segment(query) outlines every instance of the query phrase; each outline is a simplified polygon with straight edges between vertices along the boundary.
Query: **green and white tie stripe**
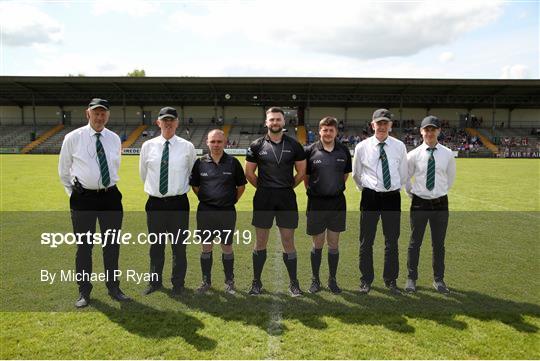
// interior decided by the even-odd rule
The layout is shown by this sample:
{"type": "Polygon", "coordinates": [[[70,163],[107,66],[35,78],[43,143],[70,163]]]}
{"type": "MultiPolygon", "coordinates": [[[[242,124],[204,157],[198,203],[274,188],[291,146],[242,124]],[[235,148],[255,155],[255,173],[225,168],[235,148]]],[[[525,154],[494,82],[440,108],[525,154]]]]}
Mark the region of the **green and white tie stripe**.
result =
{"type": "Polygon", "coordinates": [[[100,133],[96,133],[96,151],[98,158],[100,169],[102,184],[104,187],[108,187],[110,183],[110,177],[109,172],[108,165],[105,152],[102,144],[100,140],[101,135],[100,133]]]}
{"type": "Polygon", "coordinates": [[[169,154],[169,141],[165,141],[164,147],[161,159],[160,168],[160,181],[159,190],[162,195],[166,194],[168,191],[168,176],[169,154]]]}
{"type": "Polygon", "coordinates": [[[390,189],[391,185],[391,177],[389,169],[388,161],[384,147],[387,144],[384,142],[378,144],[380,148],[380,158],[382,163],[383,179],[384,186],[386,189],[390,189]]]}
{"type": "Polygon", "coordinates": [[[435,163],[434,154],[433,154],[436,149],[437,148],[427,148],[428,152],[430,152],[427,168],[426,188],[431,191],[434,187],[435,183],[435,163]]]}

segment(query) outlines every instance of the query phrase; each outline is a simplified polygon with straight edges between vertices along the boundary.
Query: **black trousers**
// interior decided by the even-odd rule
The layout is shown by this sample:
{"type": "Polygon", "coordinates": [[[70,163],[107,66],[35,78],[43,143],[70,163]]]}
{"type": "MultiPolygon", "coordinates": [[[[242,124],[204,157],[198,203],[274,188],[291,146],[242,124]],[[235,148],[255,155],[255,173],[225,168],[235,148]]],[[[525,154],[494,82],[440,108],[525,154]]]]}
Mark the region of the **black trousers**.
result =
{"type": "MultiPolygon", "coordinates": [[[[102,237],[107,230],[116,231],[116,235],[121,228],[123,216],[122,195],[116,186],[114,186],[105,191],[98,192],[89,190],[77,191],[73,191],[70,198],[71,217],[74,233],[96,233],[96,222],[98,220],[102,237]]],[[[103,259],[104,267],[107,278],[106,285],[108,289],[113,289],[119,286],[119,280],[115,278],[115,271],[118,270],[119,248],[119,244],[115,242],[107,242],[103,248],[103,259]]],[[[80,237],[83,242],[77,245],[76,260],[76,271],[78,275],[92,273],[92,251],[93,247],[92,236],[88,237],[80,237]]],[[[78,283],[80,293],[89,295],[92,289],[92,284],[87,280],[80,280],[78,283]]]]}
{"type": "Polygon", "coordinates": [[[414,195],[411,205],[410,221],[411,227],[411,236],[408,249],[408,258],[407,262],[408,274],[408,278],[415,280],[418,278],[418,269],[420,250],[424,236],[425,231],[428,221],[431,229],[432,251],[432,262],[434,281],[443,281],[445,268],[445,247],[444,245],[448,223],[449,216],[448,207],[448,198],[445,196],[432,200],[427,200],[414,195]]]}
{"type": "Polygon", "coordinates": [[[377,192],[370,189],[364,188],[362,192],[362,196],[360,206],[361,213],[360,218],[360,258],[359,266],[361,274],[361,280],[371,284],[374,279],[373,256],[373,246],[379,218],[382,220],[383,232],[385,240],[385,249],[383,279],[387,282],[397,279],[399,272],[398,243],[400,232],[400,227],[401,199],[399,190],[390,192],[377,192]]]}
{"type": "MultiPolygon", "coordinates": [[[[190,207],[187,195],[183,195],[163,198],[149,197],[145,207],[147,214],[147,224],[149,234],[172,233],[175,242],[169,238],[168,242],[171,243],[172,253],[172,266],[171,281],[174,286],[179,287],[184,286],[185,277],[187,268],[186,247],[184,240],[188,235],[183,232],[188,230],[189,224],[189,211],[190,207]]],[[[158,275],[158,280],[151,283],[158,285],[162,285],[162,275],[164,266],[166,241],[162,238],[161,242],[154,242],[150,246],[150,272],[158,275]]]]}

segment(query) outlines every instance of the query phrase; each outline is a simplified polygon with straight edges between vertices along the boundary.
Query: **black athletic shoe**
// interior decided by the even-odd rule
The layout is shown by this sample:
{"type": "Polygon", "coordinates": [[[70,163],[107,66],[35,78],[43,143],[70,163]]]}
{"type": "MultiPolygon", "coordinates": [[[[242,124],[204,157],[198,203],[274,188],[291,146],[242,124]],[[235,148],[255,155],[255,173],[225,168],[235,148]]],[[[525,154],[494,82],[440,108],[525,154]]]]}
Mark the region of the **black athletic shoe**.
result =
{"type": "Polygon", "coordinates": [[[450,291],[444,282],[445,281],[434,281],[433,284],[434,288],[439,292],[445,294],[451,293],[450,292],[450,291]]]}
{"type": "Polygon", "coordinates": [[[330,291],[334,294],[338,294],[342,292],[341,288],[339,287],[337,283],[336,278],[331,277],[328,281],[328,287],[330,291]]]}
{"type": "Polygon", "coordinates": [[[263,292],[262,287],[262,282],[259,280],[254,280],[253,279],[251,288],[248,293],[250,295],[259,295],[263,292]]]}
{"type": "Polygon", "coordinates": [[[390,280],[392,281],[385,281],[385,284],[389,291],[393,294],[401,294],[401,292],[399,288],[398,288],[395,280],[390,280]]]}
{"type": "Polygon", "coordinates": [[[79,297],[75,303],[75,307],[78,308],[83,308],[88,306],[90,302],[90,296],[86,294],[81,293],[79,296],[79,297]]]}
{"type": "Polygon", "coordinates": [[[211,289],[211,284],[205,281],[203,281],[199,287],[197,289],[197,293],[202,294],[206,293],[207,291],[211,289]]]}
{"type": "Polygon", "coordinates": [[[178,296],[182,295],[185,291],[185,287],[183,286],[173,286],[172,291],[172,295],[174,296],[178,296]]]}
{"type": "Polygon", "coordinates": [[[359,290],[361,294],[368,294],[370,292],[371,288],[371,284],[365,281],[362,281],[360,285],[360,286],[359,290]]]}
{"type": "Polygon", "coordinates": [[[143,291],[143,295],[148,295],[162,288],[162,285],[160,284],[151,284],[143,291]]]}
{"type": "Polygon", "coordinates": [[[416,291],[416,281],[412,279],[407,279],[406,285],[405,287],[405,291],[409,293],[415,293],[416,291]]]}
{"type": "Polygon", "coordinates": [[[108,293],[111,298],[117,301],[122,302],[131,301],[131,298],[127,296],[123,293],[119,287],[116,287],[109,290],[108,293]]]}
{"type": "Polygon", "coordinates": [[[312,278],[312,282],[310,287],[308,291],[313,294],[319,292],[321,289],[321,284],[319,279],[312,278]]]}
{"type": "Polygon", "coordinates": [[[303,293],[300,288],[298,280],[293,280],[295,281],[291,281],[289,288],[290,295],[293,297],[298,297],[302,295],[303,293]]]}
{"type": "Polygon", "coordinates": [[[226,280],[225,283],[225,292],[227,292],[229,294],[233,295],[236,293],[235,284],[233,280],[226,280]]]}

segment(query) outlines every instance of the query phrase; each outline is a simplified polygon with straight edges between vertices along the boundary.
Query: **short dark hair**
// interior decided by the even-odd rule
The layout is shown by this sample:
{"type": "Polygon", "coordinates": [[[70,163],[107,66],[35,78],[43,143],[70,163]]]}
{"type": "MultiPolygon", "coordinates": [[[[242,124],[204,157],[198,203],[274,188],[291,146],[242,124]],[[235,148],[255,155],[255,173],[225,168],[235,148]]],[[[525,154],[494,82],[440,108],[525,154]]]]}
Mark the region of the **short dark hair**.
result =
{"type": "Polygon", "coordinates": [[[337,130],[338,124],[337,120],[335,117],[329,116],[325,116],[327,117],[322,118],[320,122],[319,123],[319,129],[320,129],[324,126],[332,126],[336,128],[337,130]]]}
{"type": "Polygon", "coordinates": [[[272,106],[266,110],[266,114],[271,113],[281,113],[284,117],[285,115],[285,114],[283,110],[279,107],[276,106],[272,106]]]}

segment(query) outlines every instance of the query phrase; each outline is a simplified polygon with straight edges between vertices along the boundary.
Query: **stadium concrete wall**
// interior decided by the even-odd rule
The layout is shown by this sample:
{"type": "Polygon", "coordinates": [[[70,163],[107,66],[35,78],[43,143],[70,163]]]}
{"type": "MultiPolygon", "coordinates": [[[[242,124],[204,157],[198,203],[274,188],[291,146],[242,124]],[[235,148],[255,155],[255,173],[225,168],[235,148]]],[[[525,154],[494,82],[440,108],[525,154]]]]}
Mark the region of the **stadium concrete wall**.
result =
{"type": "Polygon", "coordinates": [[[21,120],[21,111],[19,107],[13,106],[0,106],[0,124],[3,125],[21,125],[22,121],[21,120]]]}

